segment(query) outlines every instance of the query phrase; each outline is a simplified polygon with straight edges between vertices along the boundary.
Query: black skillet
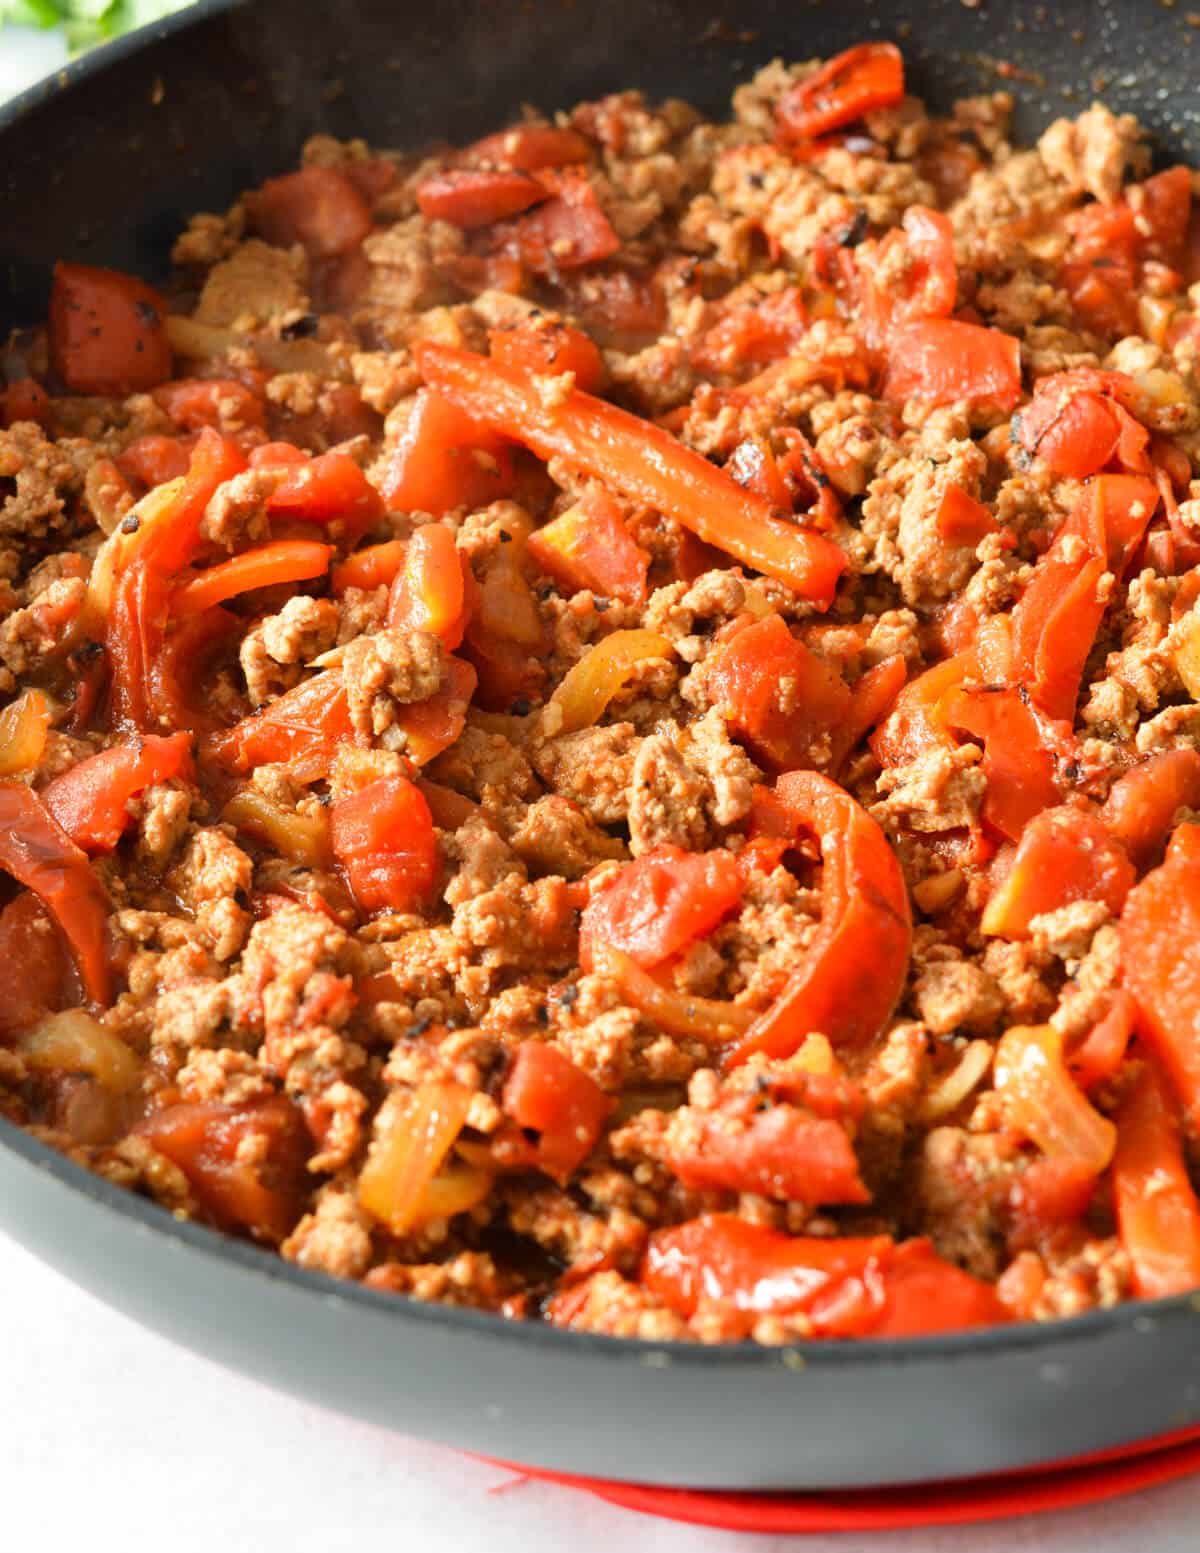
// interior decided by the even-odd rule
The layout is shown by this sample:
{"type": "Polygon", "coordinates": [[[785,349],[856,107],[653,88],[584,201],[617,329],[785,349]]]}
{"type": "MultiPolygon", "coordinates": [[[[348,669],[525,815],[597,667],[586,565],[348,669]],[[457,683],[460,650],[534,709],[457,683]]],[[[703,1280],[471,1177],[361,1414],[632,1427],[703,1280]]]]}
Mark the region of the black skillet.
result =
{"type": "MultiPolygon", "coordinates": [[[[95,1178],[0,1122],[0,1224],[49,1263],[146,1325],[251,1375],[345,1412],[480,1453],[571,1473],[671,1485],[782,1490],[916,1482],[998,1472],[1135,1441],[1200,1422],[1200,1296],[1137,1304],[1067,1322],[889,1343],[799,1345],[786,1349],[665,1347],[577,1335],[399,1299],[303,1272],[268,1254],[186,1223],[95,1178]]],[[[302,139],[317,129],[391,146],[470,138],[500,125],[525,100],[549,110],[622,86],[681,96],[720,112],[733,85],[770,57],[827,55],[860,40],[890,36],[905,45],[912,87],[939,106],[968,91],[1014,89],[1024,137],[1103,92],[1113,109],[1135,111],[1153,130],[1162,156],[1200,158],[1200,41],[1181,4],[935,0],[781,0],[638,0],[620,7],[577,0],[441,0],[436,4],[214,0],[78,63],[0,113],[0,328],[44,317],[49,266],[58,255],[161,274],[172,239],[189,211],[223,208],[239,190],[294,164],[302,139]]]]}

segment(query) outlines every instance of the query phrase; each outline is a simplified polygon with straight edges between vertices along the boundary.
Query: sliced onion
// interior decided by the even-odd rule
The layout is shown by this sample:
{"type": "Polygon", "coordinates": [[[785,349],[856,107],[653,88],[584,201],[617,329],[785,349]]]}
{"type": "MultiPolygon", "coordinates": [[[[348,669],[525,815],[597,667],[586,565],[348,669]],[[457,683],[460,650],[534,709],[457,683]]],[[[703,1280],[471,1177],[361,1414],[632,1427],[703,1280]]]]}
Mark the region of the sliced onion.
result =
{"type": "Polygon", "coordinates": [[[987,1073],[992,1062],[993,1050],[989,1042],[977,1039],[967,1045],[954,1068],[942,1078],[926,1097],[921,1109],[923,1120],[936,1121],[956,1110],[978,1086],[987,1073]]]}
{"type": "Polygon", "coordinates": [[[175,354],[197,361],[208,361],[228,357],[232,351],[248,351],[273,372],[311,372],[320,377],[349,380],[349,368],[320,342],[310,339],[282,340],[265,333],[246,333],[204,324],[194,319],[172,314],[165,319],[166,335],[175,354]]]}
{"type": "Polygon", "coordinates": [[[1094,1108],[1071,1077],[1064,1062],[1061,1035],[1051,1025],[1011,1028],[1002,1038],[995,1052],[995,1081],[1011,1125],[1038,1146],[1046,1155],[1070,1160],[1099,1175],[1112,1160],[1117,1137],[1115,1125],[1094,1108]]]}
{"type": "Polygon", "coordinates": [[[0,777],[6,778],[35,771],[45,750],[48,728],[53,715],[53,706],[43,691],[33,689],[25,692],[0,712],[0,777]]]}
{"type": "Polygon", "coordinates": [[[373,1140],[359,1180],[358,1196],[362,1207],[396,1234],[403,1235],[422,1221],[429,1187],[437,1176],[465,1122],[470,1107],[471,1090],[451,1081],[429,1081],[410,1091],[395,1091],[385,1101],[376,1119],[373,1140]]]}
{"type": "Polygon", "coordinates": [[[18,1049],[28,1065],[38,1071],[90,1074],[105,1090],[119,1094],[133,1089],[138,1083],[141,1067],[137,1056],[119,1037],[82,1010],[74,1009],[50,1015],[22,1037],[18,1049]]]}
{"type": "Polygon", "coordinates": [[[629,1003],[653,1023],[667,1032],[718,1043],[724,1042],[748,1028],[756,1016],[753,1010],[728,1002],[695,997],[663,987],[627,954],[611,945],[597,944],[592,949],[595,970],[618,983],[629,1003]]]}
{"type": "Polygon", "coordinates": [[[672,643],[657,633],[642,629],[618,630],[597,642],[568,672],[554,693],[546,710],[544,728],[548,734],[573,732],[594,725],[603,714],[610,701],[627,682],[640,662],[672,656],[672,643]],[[555,726],[555,712],[559,715],[555,726]]]}
{"type": "Polygon", "coordinates": [[[280,806],[255,789],[247,788],[233,797],[225,808],[222,818],[247,834],[266,843],[283,856],[295,862],[319,868],[329,862],[330,850],[328,817],[325,811],[313,814],[303,814],[280,806]]]}

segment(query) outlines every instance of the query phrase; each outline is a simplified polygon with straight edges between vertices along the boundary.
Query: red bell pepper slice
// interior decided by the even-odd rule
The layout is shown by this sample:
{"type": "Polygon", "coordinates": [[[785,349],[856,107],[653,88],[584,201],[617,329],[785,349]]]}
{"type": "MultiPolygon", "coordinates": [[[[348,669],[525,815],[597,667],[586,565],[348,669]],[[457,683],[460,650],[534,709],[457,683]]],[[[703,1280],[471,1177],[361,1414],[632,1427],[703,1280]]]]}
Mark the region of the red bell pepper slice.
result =
{"type": "Polygon", "coordinates": [[[1134,1291],[1143,1298],[1159,1298],[1200,1288],[1200,1207],[1187,1170],[1175,1108],[1156,1065],[1147,1061],[1128,1089],[1117,1114],[1117,1144],[1112,1170],[1113,1194],[1121,1242],[1130,1259],[1134,1291]]]}
{"type": "Polygon", "coordinates": [[[1161,1061],[1181,1102],[1190,1127],[1200,1127],[1200,957],[1190,950],[1200,937],[1200,826],[1182,826],[1175,834],[1183,843],[1168,851],[1167,859],[1131,891],[1123,911],[1120,925],[1123,978],[1138,1007],[1138,1032],[1161,1061]]]}
{"type": "Polygon", "coordinates": [[[201,571],[177,587],[172,598],[172,612],[180,620],[193,617],[238,595],[261,588],[322,577],[328,569],[333,547],[318,542],[298,540],[280,540],[242,553],[227,561],[201,571]]]}
{"type": "Polygon", "coordinates": [[[236,446],[207,427],[199,435],[184,484],[167,512],[155,522],[116,581],[104,640],[112,670],[112,706],[115,725],[145,731],[171,709],[158,706],[155,683],[155,666],[162,654],[175,577],[198,553],[200,527],[207,504],[222,483],[245,468],[245,461],[236,446]]]}
{"type": "Polygon", "coordinates": [[[867,43],[846,50],[788,89],[779,102],[776,117],[776,134],[784,141],[807,140],[852,123],[874,109],[897,105],[904,97],[905,84],[903,60],[899,49],[892,43],[867,43]]]}
{"type": "Polygon", "coordinates": [[[516,215],[549,198],[549,191],[536,179],[523,171],[498,169],[451,169],[431,175],[417,185],[415,196],[420,211],[428,219],[445,221],[464,230],[473,230],[516,215]]]}
{"type": "Polygon", "coordinates": [[[823,860],[821,920],[818,931],[777,1001],[758,1018],[727,1057],[727,1066],[737,1066],[759,1050],[780,1059],[792,1055],[810,1032],[824,1033],[836,1046],[863,1047],[882,1030],[898,1001],[907,975],[912,941],[912,920],[906,885],[896,857],[877,823],[839,786],[816,771],[785,774],[775,785],[774,794],[796,828],[817,835],[823,860]],[[872,974],[863,977],[864,956],[868,956],[872,974]]]}
{"type": "Polygon", "coordinates": [[[784,582],[805,597],[823,606],[829,604],[846,559],[838,547],[822,536],[785,523],[773,515],[769,503],[744,490],[724,472],[654,425],[576,389],[552,405],[543,399],[533,378],[464,351],[428,343],[416,346],[417,361],[425,380],[473,419],[529,447],[543,459],[558,458],[608,484],[629,499],[666,513],[700,538],[728,552],[744,564],[784,582]]]}
{"type": "Polygon", "coordinates": [[[37,895],[56,922],[72,952],[87,994],[93,1004],[104,1006],[111,1002],[112,980],[105,940],[109,901],[85,854],[78,848],[32,790],[20,783],[0,783],[0,868],[37,895]]]}

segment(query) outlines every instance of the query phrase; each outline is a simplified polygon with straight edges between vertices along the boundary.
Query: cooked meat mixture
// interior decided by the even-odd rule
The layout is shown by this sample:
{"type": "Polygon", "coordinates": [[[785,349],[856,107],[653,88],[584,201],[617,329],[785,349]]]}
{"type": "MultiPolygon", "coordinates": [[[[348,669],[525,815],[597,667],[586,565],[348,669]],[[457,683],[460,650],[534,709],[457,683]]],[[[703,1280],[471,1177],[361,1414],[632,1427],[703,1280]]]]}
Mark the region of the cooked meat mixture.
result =
{"type": "Polygon", "coordinates": [[[179,235],[169,287],[70,262],[56,267],[46,324],[11,339],[0,406],[0,869],[0,1113],[108,1179],[310,1269],[403,1295],[619,1336],[708,1342],[892,1336],[1075,1313],[1200,1285],[1200,1213],[1187,1162],[1200,1128],[1200,433],[1200,247],[1189,168],[1155,171],[1137,123],[1098,104],[1014,149],[1005,93],[966,99],[938,118],[906,93],[898,50],[871,43],[827,63],[772,64],[736,92],[727,122],[626,92],[418,157],[314,138],[300,164],[179,235]]]}

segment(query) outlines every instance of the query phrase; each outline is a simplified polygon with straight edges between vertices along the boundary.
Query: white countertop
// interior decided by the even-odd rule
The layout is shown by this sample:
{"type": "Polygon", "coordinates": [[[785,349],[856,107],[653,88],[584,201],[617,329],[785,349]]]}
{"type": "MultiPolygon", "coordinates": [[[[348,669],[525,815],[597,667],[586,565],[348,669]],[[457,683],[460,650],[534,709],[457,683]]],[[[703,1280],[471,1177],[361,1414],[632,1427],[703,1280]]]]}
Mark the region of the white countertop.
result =
{"type": "MultiPolygon", "coordinates": [[[[525,1480],[454,1454],[294,1401],[180,1349],[107,1309],[0,1235],[0,1289],[5,1320],[0,1445],[6,1547],[52,1553],[71,1548],[110,1553],[162,1548],[171,1553],[355,1552],[382,1546],[400,1553],[461,1553],[470,1547],[489,1553],[604,1553],[622,1545],[654,1553],[971,1553],[1183,1553],[1196,1548],[1200,1511],[1200,1477],[1099,1507],[997,1526],[882,1535],[796,1538],[733,1535],[638,1517],[585,1495],[525,1480]]],[[[57,35],[11,30],[0,33],[0,101],[60,65],[66,54],[57,35]]]]}

